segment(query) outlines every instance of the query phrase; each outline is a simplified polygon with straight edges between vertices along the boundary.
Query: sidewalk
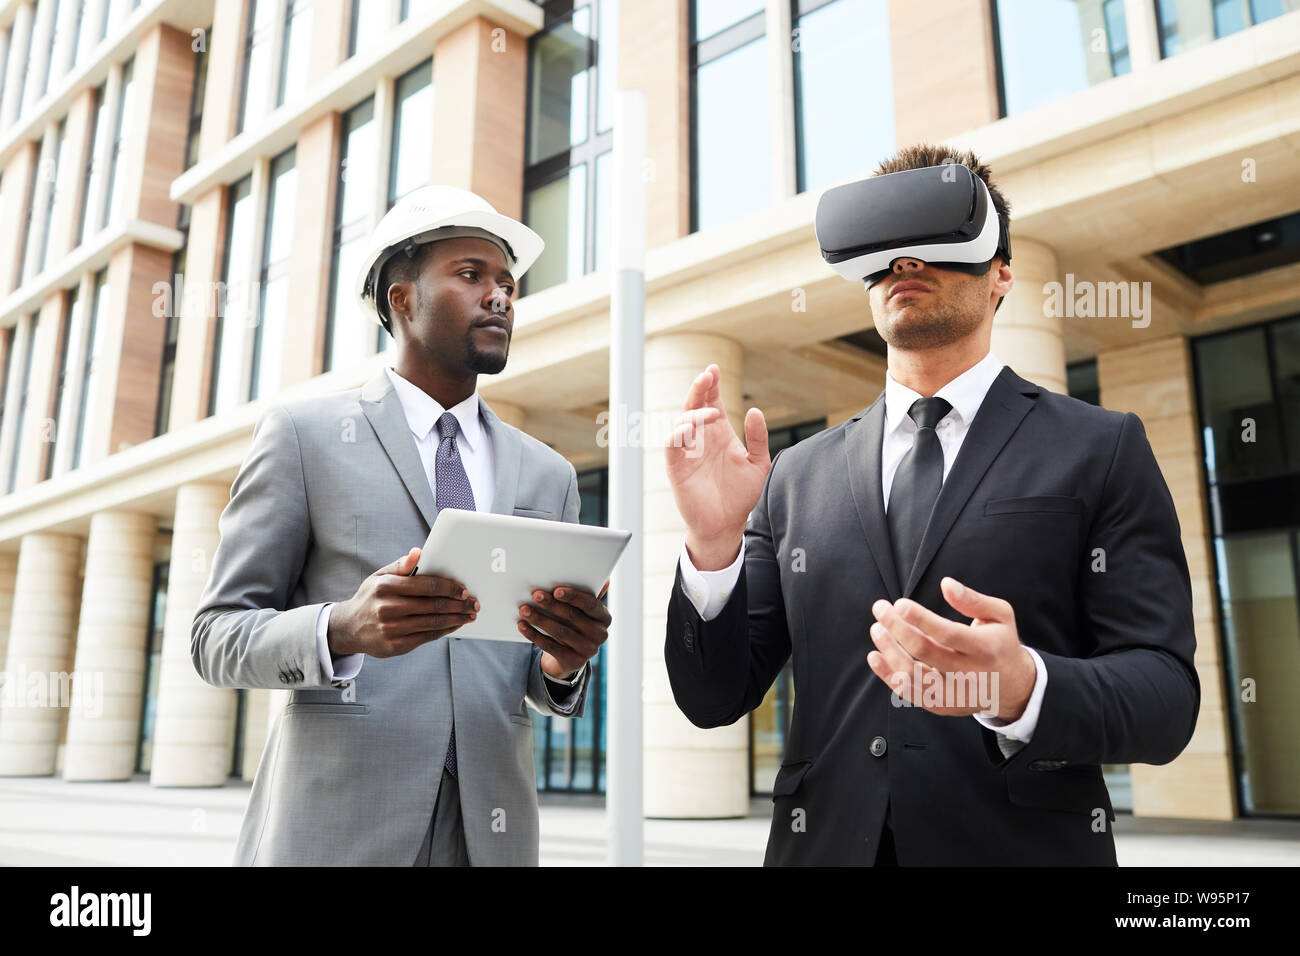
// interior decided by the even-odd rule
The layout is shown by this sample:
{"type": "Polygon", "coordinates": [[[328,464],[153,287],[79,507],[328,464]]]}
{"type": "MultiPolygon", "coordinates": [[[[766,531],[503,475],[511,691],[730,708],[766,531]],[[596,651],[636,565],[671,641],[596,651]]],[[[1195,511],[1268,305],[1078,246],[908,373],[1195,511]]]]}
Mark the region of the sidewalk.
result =
{"type": "MultiPolygon", "coordinates": [[[[246,783],[211,789],[162,789],[150,787],[143,775],[128,783],[71,783],[55,778],[0,778],[0,866],[91,866],[104,865],[229,866],[249,788],[246,783]]],[[[1248,820],[1220,823],[1161,820],[1120,815],[1114,824],[1120,866],[1300,866],[1300,820],[1248,820]]],[[[646,863],[657,866],[760,866],[768,831],[770,802],[755,799],[748,818],[698,821],[648,820],[645,827],[646,863]]],[[[602,797],[542,795],[541,818],[541,865],[605,865],[607,830],[602,797]]]]}

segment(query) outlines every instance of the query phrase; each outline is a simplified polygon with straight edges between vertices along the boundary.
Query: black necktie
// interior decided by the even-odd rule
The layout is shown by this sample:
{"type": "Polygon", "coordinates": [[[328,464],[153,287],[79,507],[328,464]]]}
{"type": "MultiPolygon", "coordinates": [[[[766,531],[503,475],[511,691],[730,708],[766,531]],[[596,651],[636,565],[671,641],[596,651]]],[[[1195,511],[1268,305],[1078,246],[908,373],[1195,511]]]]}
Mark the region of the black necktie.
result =
{"type": "Polygon", "coordinates": [[[893,551],[901,587],[905,588],[918,553],[924,532],[943,484],[943,450],[934,426],[952,409],[950,403],[941,397],[917,398],[907,413],[918,426],[913,445],[900,463],[891,484],[887,517],[893,551]]]}

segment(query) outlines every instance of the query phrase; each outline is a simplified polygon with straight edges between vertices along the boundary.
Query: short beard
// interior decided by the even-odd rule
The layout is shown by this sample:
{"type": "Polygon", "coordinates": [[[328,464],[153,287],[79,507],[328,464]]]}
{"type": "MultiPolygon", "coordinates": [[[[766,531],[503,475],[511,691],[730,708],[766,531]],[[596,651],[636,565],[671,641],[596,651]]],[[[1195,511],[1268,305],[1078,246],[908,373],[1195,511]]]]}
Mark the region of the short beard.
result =
{"type": "Polygon", "coordinates": [[[983,290],[978,290],[974,295],[956,302],[940,304],[934,313],[925,313],[920,318],[912,317],[908,323],[897,322],[884,328],[881,332],[882,338],[892,347],[907,351],[917,351],[944,348],[971,335],[983,321],[983,290]]]}
{"type": "Polygon", "coordinates": [[[477,374],[498,374],[504,369],[507,363],[509,348],[509,336],[505,354],[487,353],[480,350],[473,341],[473,328],[467,333],[465,367],[471,372],[477,374]]]}

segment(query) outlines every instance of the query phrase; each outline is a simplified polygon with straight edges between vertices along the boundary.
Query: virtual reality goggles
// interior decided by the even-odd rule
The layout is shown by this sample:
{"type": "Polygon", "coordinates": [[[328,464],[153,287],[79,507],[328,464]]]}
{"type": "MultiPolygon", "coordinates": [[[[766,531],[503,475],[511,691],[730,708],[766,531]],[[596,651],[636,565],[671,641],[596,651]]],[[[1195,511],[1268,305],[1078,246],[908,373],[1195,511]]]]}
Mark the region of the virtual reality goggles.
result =
{"type": "Polygon", "coordinates": [[[934,266],[977,275],[986,274],[995,255],[1011,260],[1009,236],[1001,227],[992,198],[984,182],[964,164],[952,163],[880,175],[828,189],[821,196],[815,213],[815,233],[824,259],[839,274],[848,280],[863,280],[867,289],[890,273],[893,261],[903,257],[913,257],[934,266]]]}

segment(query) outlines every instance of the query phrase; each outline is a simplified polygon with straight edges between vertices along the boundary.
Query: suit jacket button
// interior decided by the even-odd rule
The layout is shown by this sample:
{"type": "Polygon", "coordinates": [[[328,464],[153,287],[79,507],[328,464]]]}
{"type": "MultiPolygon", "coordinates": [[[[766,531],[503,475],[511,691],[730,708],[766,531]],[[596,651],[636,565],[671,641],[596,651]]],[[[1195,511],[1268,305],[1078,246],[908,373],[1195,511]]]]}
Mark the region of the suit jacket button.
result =
{"type": "Polygon", "coordinates": [[[694,629],[693,625],[688,622],[684,625],[683,638],[686,649],[693,652],[694,629]]]}
{"type": "Polygon", "coordinates": [[[880,757],[884,755],[887,748],[887,744],[885,738],[881,736],[875,736],[870,743],[870,751],[873,756],[880,757]]]}

